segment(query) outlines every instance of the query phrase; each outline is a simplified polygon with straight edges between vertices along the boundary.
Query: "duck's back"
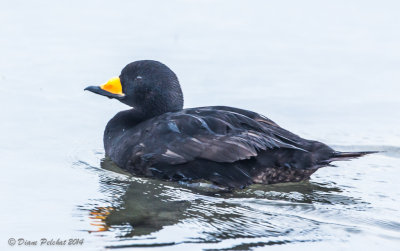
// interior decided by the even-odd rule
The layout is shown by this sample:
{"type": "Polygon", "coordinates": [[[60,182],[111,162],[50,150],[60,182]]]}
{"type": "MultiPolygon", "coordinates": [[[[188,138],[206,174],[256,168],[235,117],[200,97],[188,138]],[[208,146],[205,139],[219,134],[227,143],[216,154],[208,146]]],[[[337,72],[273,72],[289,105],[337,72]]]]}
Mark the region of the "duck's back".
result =
{"type": "Polygon", "coordinates": [[[292,181],[298,181],[307,178],[320,167],[327,164],[334,153],[333,149],[319,142],[306,140],[281,128],[277,124],[265,117],[253,112],[231,107],[215,106],[186,109],[176,112],[171,112],[140,122],[136,119],[134,114],[131,110],[118,113],[107,125],[104,136],[104,141],[106,153],[118,166],[136,175],[152,176],[164,179],[181,180],[206,180],[221,185],[231,187],[241,187],[254,183],[261,183],[265,184],[292,181]]]}

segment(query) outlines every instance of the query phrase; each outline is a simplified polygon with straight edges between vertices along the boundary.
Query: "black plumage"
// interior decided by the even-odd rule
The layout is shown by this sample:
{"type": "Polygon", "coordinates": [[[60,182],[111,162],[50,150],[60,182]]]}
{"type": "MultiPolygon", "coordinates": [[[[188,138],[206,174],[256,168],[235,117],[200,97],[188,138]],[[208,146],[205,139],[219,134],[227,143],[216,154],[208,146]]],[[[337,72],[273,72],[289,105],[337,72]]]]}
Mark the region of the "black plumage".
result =
{"type": "Polygon", "coordinates": [[[233,188],[244,187],[253,183],[270,184],[274,183],[300,181],[306,179],[320,167],[328,165],[331,161],[361,156],[371,152],[340,153],[320,142],[304,139],[282,128],[268,118],[251,111],[225,106],[215,106],[183,109],[183,95],[176,75],[166,66],[157,61],[146,60],[130,63],[123,69],[119,78],[123,94],[108,93],[101,88],[92,86],[85,89],[116,99],[134,108],[117,113],[107,124],[104,134],[104,143],[106,154],[120,167],[135,175],[180,181],[208,181],[218,185],[233,188]]]}

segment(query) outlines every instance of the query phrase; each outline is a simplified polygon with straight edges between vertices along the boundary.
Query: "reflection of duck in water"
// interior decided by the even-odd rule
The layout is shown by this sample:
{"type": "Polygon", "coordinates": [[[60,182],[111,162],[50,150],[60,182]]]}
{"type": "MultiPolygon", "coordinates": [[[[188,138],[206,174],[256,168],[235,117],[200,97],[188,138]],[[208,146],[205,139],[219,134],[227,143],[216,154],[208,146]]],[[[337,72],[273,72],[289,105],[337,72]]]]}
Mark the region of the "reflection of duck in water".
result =
{"type": "MultiPolygon", "coordinates": [[[[293,220],[298,224],[305,224],[301,231],[315,228],[315,222],[304,219],[299,223],[297,217],[291,218],[291,214],[298,210],[306,212],[316,210],[313,204],[322,204],[329,205],[338,203],[351,206],[359,206],[363,203],[353,198],[341,194],[341,190],[333,184],[322,184],[306,181],[300,183],[280,184],[269,186],[257,185],[247,189],[234,191],[233,193],[221,193],[211,196],[208,191],[188,189],[176,184],[155,180],[148,180],[136,178],[130,179],[123,179],[104,173],[100,178],[101,191],[112,191],[112,196],[106,201],[107,207],[101,202],[102,206],[90,207],[89,215],[91,224],[100,232],[110,230],[120,230],[120,237],[128,237],[148,235],[159,231],[165,227],[183,223],[183,228],[189,228],[190,223],[201,224],[202,238],[208,237],[212,239],[224,239],[245,237],[270,236],[279,235],[286,236],[293,227],[293,220]],[[255,210],[249,207],[249,204],[262,206],[263,209],[255,210]],[[253,224],[256,219],[257,224],[253,224]]],[[[101,162],[101,169],[124,173],[117,167],[110,160],[106,159],[101,162]]]]}
{"type": "Polygon", "coordinates": [[[244,187],[254,183],[268,184],[306,180],[320,167],[328,165],[332,161],[362,156],[370,152],[337,152],[323,143],[304,139],[282,128],[268,118],[253,112],[232,107],[216,106],[183,109],[183,95],[176,75],[166,66],[156,61],[145,60],[128,64],[122,71],[120,76],[112,79],[102,86],[90,86],[85,89],[101,95],[116,99],[134,108],[120,112],[108,122],[104,135],[104,142],[106,154],[120,167],[133,174],[170,180],[180,180],[184,181],[205,180],[215,184],[232,188],[244,187]]]}
{"type": "Polygon", "coordinates": [[[186,201],[166,201],[170,198],[166,195],[161,194],[160,189],[150,190],[155,188],[153,184],[148,185],[138,182],[132,182],[123,196],[121,203],[118,207],[94,207],[90,212],[91,225],[98,229],[90,232],[101,232],[110,230],[110,228],[123,228],[125,233],[124,237],[147,235],[153,232],[160,230],[165,226],[176,224],[180,220],[185,218],[184,211],[191,204],[186,201]],[[156,198],[152,196],[157,195],[156,198]]]}
{"type": "MultiPolygon", "coordinates": [[[[185,218],[185,210],[190,206],[190,202],[184,200],[176,199],[175,193],[169,194],[168,191],[175,191],[175,188],[170,186],[167,187],[162,183],[147,182],[147,180],[137,179],[125,181],[105,175],[101,179],[101,185],[104,191],[113,191],[117,190],[120,192],[113,194],[112,206],[97,206],[91,209],[89,213],[90,223],[97,230],[89,232],[100,232],[107,231],[111,228],[123,229],[124,237],[147,235],[162,229],[164,226],[173,225],[185,218]],[[115,194],[120,194],[115,197],[115,194]]],[[[101,163],[102,170],[103,169],[124,174],[124,171],[115,166],[110,160],[104,159],[101,163]]]]}

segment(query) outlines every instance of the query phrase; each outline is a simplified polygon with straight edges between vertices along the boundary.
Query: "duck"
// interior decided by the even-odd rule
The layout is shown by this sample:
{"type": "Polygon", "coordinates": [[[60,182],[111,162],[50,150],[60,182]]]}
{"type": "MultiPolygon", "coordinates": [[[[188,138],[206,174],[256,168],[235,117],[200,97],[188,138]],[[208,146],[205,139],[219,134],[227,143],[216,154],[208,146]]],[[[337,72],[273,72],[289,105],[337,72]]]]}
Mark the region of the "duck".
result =
{"type": "Polygon", "coordinates": [[[130,63],[123,68],[119,76],[112,78],[101,86],[89,86],[84,89],[93,93],[117,100],[131,107],[130,109],[118,112],[106,125],[103,137],[105,155],[120,168],[136,176],[188,183],[203,182],[230,189],[243,188],[253,184],[272,184],[288,182],[298,182],[309,179],[312,174],[322,167],[331,165],[333,161],[355,158],[375,152],[370,151],[356,152],[339,152],[321,142],[305,139],[283,128],[267,117],[252,111],[228,106],[209,106],[183,109],[184,100],[181,86],[175,73],[163,63],[153,60],[141,60],[130,63]]]}

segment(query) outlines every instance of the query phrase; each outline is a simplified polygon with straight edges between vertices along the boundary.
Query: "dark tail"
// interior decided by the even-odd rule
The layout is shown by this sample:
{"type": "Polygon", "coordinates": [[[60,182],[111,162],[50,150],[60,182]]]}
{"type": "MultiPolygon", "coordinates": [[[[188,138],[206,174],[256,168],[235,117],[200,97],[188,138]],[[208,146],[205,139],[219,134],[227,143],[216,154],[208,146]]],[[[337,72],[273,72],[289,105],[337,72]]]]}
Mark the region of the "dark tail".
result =
{"type": "Polygon", "coordinates": [[[333,156],[329,159],[329,163],[331,161],[350,160],[349,159],[361,157],[368,154],[378,153],[381,151],[365,151],[361,152],[334,152],[333,156]]]}

